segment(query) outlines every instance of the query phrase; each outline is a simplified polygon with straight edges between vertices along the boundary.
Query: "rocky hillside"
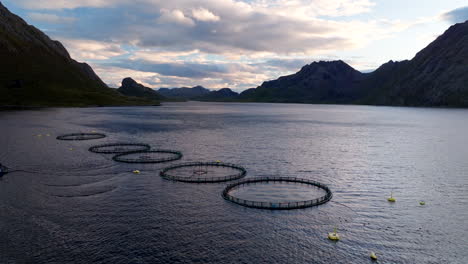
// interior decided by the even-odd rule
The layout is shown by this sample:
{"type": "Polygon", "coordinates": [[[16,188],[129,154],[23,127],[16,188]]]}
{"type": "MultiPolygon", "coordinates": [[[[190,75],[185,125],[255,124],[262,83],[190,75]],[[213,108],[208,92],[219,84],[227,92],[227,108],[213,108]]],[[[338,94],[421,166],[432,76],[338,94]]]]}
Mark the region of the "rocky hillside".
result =
{"type": "Polygon", "coordinates": [[[364,78],[364,74],[361,73],[342,61],[333,61],[329,62],[321,61],[312,63],[303,67],[300,71],[292,75],[280,77],[279,79],[265,82],[260,86],[254,90],[250,89],[241,93],[240,97],[244,99],[255,101],[284,102],[344,102],[357,99],[356,89],[356,85],[364,78]]]}
{"type": "Polygon", "coordinates": [[[363,84],[363,89],[368,92],[368,96],[363,98],[363,102],[375,104],[392,105],[431,106],[457,106],[468,107],[468,21],[452,26],[427,47],[419,52],[412,60],[385,65],[371,75],[368,81],[363,84]],[[386,71],[385,76],[385,80],[376,77],[382,70],[386,71]],[[376,79],[380,82],[378,85],[376,79]]]}
{"type": "Polygon", "coordinates": [[[206,101],[226,101],[237,100],[239,95],[239,94],[233,91],[229,88],[223,88],[221,89],[216,91],[212,91],[206,95],[196,98],[195,99],[195,100],[206,101]]]}
{"type": "Polygon", "coordinates": [[[210,90],[201,86],[196,86],[191,88],[187,87],[175,88],[160,88],[157,92],[164,96],[170,98],[179,99],[190,100],[210,94],[210,90]]]}
{"type": "Polygon", "coordinates": [[[468,20],[467,22],[454,25],[427,47],[418,53],[412,60],[397,62],[390,61],[371,73],[364,74],[357,71],[342,61],[322,62],[316,62],[305,66],[297,73],[264,83],[255,89],[246,90],[239,95],[242,101],[289,102],[320,103],[349,103],[387,105],[418,106],[454,106],[468,107],[468,20]]]}
{"type": "Polygon", "coordinates": [[[123,78],[122,85],[118,90],[121,94],[128,96],[140,97],[145,98],[152,100],[162,100],[165,98],[164,97],[154,90],[136,82],[136,81],[129,77],[124,79],[123,78]]]}
{"type": "Polygon", "coordinates": [[[48,36],[33,26],[28,25],[24,20],[13,14],[0,3],[0,105],[33,106],[71,106],[106,105],[149,104],[149,100],[130,99],[107,87],[95,73],[89,65],[73,60],[60,42],[51,40],[48,36]]]}

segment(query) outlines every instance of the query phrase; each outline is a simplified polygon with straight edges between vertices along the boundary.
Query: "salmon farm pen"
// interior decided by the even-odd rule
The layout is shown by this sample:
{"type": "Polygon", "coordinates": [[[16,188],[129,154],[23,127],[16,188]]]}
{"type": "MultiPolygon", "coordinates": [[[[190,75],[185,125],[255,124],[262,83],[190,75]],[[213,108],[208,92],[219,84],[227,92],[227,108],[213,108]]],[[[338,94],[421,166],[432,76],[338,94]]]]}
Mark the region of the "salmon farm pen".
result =
{"type": "Polygon", "coordinates": [[[244,206],[248,207],[261,209],[284,210],[305,208],[315,206],[326,203],[332,199],[332,193],[328,186],[318,182],[311,180],[301,178],[291,177],[258,177],[243,180],[230,184],[223,190],[222,195],[225,200],[244,206]],[[253,184],[260,183],[264,183],[267,182],[288,182],[305,184],[317,187],[325,191],[325,195],[315,199],[309,200],[300,201],[282,202],[264,202],[249,200],[242,199],[232,196],[229,192],[243,185],[253,184]]]}
{"type": "Polygon", "coordinates": [[[90,147],[89,150],[90,152],[104,154],[117,154],[130,152],[139,151],[147,151],[151,149],[150,145],[141,143],[113,143],[111,144],[104,144],[90,147]]]}
{"type": "Polygon", "coordinates": [[[143,151],[137,151],[127,152],[120,154],[115,155],[112,159],[117,162],[132,163],[159,163],[173,161],[181,159],[183,155],[181,152],[172,150],[167,150],[157,149],[159,150],[143,151]],[[151,157],[155,155],[157,157],[151,157]]]}
{"type": "Polygon", "coordinates": [[[97,133],[74,133],[70,134],[67,134],[59,136],[55,139],[60,140],[74,141],[85,140],[91,140],[105,138],[106,136],[105,134],[97,133]]]}
{"type": "Polygon", "coordinates": [[[242,178],[246,176],[246,170],[242,167],[234,164],[217,162],[192,162],[188,163],[183,163],[164,168],[160,173],[160,176],[166,179],[176,181],[196,183],[210,183],[230,181],[242,178]]]}

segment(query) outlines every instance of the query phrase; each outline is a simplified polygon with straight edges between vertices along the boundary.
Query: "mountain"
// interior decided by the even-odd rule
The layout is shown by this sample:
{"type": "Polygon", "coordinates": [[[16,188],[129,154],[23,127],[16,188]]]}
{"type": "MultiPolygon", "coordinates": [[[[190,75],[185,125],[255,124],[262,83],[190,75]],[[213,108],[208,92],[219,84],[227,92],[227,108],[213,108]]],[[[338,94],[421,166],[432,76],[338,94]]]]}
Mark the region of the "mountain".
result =
{"type": "Polygon", "coordinates": [[[134,80],[132,78],[128,77],[128,78],[123,79],[121,88],[116,89],[122,94],[128,96],[141,97],[146,98],[152,100],[162,100],[165,98],[159,94],[159,93],[152,89],[144,86],[143,85],[138,83],[134,80]]]}
{"type": "Polygon", "coordinates": [[[453,25],[434,41],[425,48],[416,54],[412,60],[398,63],[385,67],[390,69],[380,69],[375,72],[376,76],[380,71],[386,70],[387,79],[379,85],[372,86],[367,83],[363,84],[363,89],[369,92],[369,96],[362,99],[364,103],[370,102],[375,104],[392,105],[435,106],[453,106],[468,107],[468,21],[453,25]]]}
{"type": "Polygon", "coordinates": [[[240,98],[256,101],[281,102],[344,102],[357,99],[356,88],[357,84],[364,78],[364,75],[347,64],[340,60],[328,62],[322,61],[312,63],[303,67],[300,71],[295,74],[281,77],[279,79],[265,82],[260,86],[254,90],[250,89],[241,93],[240,98]]]}
{"type": "Polygon", "coordinates": [[[195,100],[206,101],[227,101],[234,100],[238,99],[239,94],[235,92],[228,88],[223,88],[221,89],[216,91],[212,91],[209,93],[205,95],[200,97],[194,98],[195,100]]]}
{"type": "Polygon", "coordinates": [[[207,95],[210,93],[210,90],[205,88],[202,86],[197,86],[190,88],[186,87],[178,88],[162,88],[158,89],[158,93],[159,93],[164,96],[169,98],[184,99],[188,100],[207,95]]]}
{"type": "Polygon", "coordinates": [[[390,61],[371,73],[361,73],[342,61],[316,62],[305,66],[297,73],[274,80],[265,82],[255,89],[248,89],[240,94],[239,99],[243,101],[318,103],[342,103],[411,106],[441,106],[468,107],[468,21],[452,26],[428,46],[422,50],[411,60],[396,62],[390,61]]]}
{"type": "Polygon", "coordinates": [[[113,89],[108,88],[94,72],[90,66],[84,63],[80,63],[72,59],[67,51],[60,42],[51,40],[48,36],[33,26],[28,25],[23,19],[13,14],[4,6],[0,2],[0,105],[33,106],[75,106],[98,105],[122,105],[155,103],[147,100],[127,98],[113,89]]]}

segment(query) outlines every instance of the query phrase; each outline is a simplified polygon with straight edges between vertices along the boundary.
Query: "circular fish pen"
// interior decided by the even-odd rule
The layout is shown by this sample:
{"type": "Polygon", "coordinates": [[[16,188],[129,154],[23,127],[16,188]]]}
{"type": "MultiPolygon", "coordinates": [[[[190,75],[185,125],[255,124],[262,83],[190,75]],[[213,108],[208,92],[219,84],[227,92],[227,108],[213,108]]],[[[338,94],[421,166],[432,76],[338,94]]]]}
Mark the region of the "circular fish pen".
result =
{"type": "Polygon", "coordinates": [[[141,151],[135,151],[118,154],[112,158],[114,161],[128,163],[159,163],[173,161],[181,159],[183,155],[181,152],[172,150],[165,150],[159,149],[161,150],[141,151]]]}
{"type": "MultiPolygon", "coordinates": [[[[225,200],[244,206],[248,207],[261,209],[284,210],[305,208],[319,205],[330,201],[333,195],[329,187],[321,183],[311,180],[301,178],[289,177],[259,177],[255,178],[251,178],[236,182],[229,185],[223,190],[222,195],[225,200]],[[315,188],[322,193],[319,197],[312,199],[291,199],[287,201],[282,200],[262,201],[257,200],[258,197],[250,197],[245,199],[237,197],[231,193],[243,187],[262,184],[270,184],[268,183],[280,184],[284,183],[291,184],[301,184],[310,188],[315,188]]],[[[278,197],[278,191],[273,188],[270,188],[270,197],[278,197]]],[[[261,194],[257,196],[264,198],[269,195],[263,195],[261,194]]],[[[292,194],[296,194],[296,192],[291,192],[292,194]]]]}
{"type": "Polygon", "coordinates": [[[105,134],[97,133],[73,133],[71,134],[67,134],[59,136],[55,139],[59,140],[74,141],[88,140],[101,139],[106,137],[106,135],[105,134]]]}
{"type": "Polygon", "coordinates": [[[196,183],[209,183],[230,181],[245,177],[246,171],[243,167],[233,164],[217,162],[193,162],[189,163],[178,164],[165,168],[160,172],[160,176],[166,179],[176,181],[196,183]]]}
{"type": "Polygon", "coordinates": [[[141,151],[149,151],[151,147],[147,144],[141,143],[115,143],[111,144],[105,144],[93,146],[89,148],[89,151],[94,153],[105,154],[118,154],[130,152],[141,151]]]}

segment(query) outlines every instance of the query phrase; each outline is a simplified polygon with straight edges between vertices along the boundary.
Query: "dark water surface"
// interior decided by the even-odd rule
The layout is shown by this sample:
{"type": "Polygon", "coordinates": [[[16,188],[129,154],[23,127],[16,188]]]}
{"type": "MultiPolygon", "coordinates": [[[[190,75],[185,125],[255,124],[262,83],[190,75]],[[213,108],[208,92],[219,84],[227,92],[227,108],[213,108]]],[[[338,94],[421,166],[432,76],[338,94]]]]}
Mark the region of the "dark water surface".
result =
{"type": "Polygon", "coordinates": [[[468,263],[468,110],[321,105],[190,103],[167,103],[160,107],[57,109],[13,112],[0,112],[0,162],[12,170],[23,170],[4,175],[0,181],[0,263],[345,263],[370,263],[369,254],[373,250],[379,257],[378,263],[468,263]],[[312,179],[329,185],[335,195],[331,202],[314,208],[286,211],[274,211],[246,208],[223,200],[220,194],[226,183],[210,184],[195,184],[167,181],[158,176],[158,171],[165,166],[179,162],[215,160],[238,164],[248,169],[247,177],[270,176],[288,176],[312,179]],[[144,165],[112,162],[110,155],[90,153],[87,149],[92,145],[124,141],[149,143],[155,148],[180,150],[185,155],[181,161],[144,165]],[[90,141],[68,142],[54,139],[59,134],[92,131],[106,133],[108,138],[90,141]],[[337,244],[327,240],[327,234],[337,227],[342,239],[337,244]],[[392,190],[397,201],[394,205],[385,201],[392,190]],[[142,174],[132,174],[137,168],[142,174]],[[418,205],[422,199],[427,205],[418,205]]]}

